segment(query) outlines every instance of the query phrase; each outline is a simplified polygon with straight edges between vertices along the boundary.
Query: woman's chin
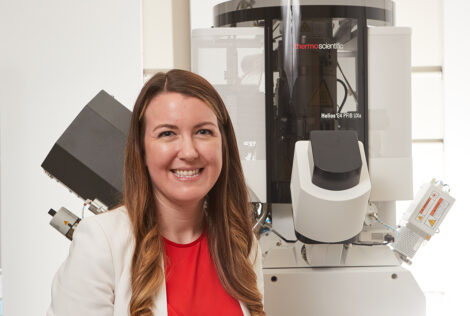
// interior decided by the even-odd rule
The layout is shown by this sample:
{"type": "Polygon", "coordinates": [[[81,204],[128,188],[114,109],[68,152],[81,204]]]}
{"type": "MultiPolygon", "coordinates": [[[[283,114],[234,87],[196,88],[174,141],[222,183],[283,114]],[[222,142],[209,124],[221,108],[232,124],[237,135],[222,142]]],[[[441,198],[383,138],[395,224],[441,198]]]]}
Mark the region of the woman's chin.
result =
{"type": "Polygon", "coordinates": [[[193,192],[190,190],[186,191],[183,191],[176,194],[167,195],[166,198],[167,201],[173,204],[178,205],[190,206],[195,205],[202,202],[206,194],[205,192],[193,192]]]}

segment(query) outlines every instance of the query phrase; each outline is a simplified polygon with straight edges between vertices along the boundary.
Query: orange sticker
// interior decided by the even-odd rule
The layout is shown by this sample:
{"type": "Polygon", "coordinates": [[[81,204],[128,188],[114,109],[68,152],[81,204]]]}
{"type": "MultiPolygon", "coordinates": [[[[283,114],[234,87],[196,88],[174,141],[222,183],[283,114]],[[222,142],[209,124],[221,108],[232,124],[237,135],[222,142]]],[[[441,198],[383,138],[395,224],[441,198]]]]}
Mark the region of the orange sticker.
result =
{"type": "Polygon", "coordinates": [[[431,201],[431,198],[428,198],[428,199],[420,211],[419,214],[422,214],[430,201],[431,201]]]}
{"type": "Polygon", "coordinates": [[[431,216],[435,216],[434,215],[437,209],[443,200],[441,197],[436,204],[432,212],[431,211],[431,216]]]}

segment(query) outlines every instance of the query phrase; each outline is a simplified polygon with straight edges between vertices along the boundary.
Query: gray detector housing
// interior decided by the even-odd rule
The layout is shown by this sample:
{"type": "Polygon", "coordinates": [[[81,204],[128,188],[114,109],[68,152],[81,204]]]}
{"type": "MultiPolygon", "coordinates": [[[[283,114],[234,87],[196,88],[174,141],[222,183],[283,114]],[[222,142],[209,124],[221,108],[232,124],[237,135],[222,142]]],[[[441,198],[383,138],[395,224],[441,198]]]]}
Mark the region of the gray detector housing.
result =
{"type": "Polygon", "coordinates": [[[324,189],[337,191],[349,189],[355,186],[359,183],[362,164],[358,142],[358,138],[356,132],[351,130],[337,131],[310,131],[310,139],[314,163],[314,168],[312,176],[312,183],[319,187],[324,189]]]}

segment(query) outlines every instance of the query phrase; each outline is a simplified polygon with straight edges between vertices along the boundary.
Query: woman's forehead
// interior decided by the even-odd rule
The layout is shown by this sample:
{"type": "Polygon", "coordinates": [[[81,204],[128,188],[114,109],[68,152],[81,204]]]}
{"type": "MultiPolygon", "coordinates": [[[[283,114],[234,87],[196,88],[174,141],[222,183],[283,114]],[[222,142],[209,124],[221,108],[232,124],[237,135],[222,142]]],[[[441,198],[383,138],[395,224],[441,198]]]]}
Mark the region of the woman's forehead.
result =
{"type": "Polygon", "coordinates": [[[167,93],[162,93],[154,97],[149,103],[145,112],[144,116],[147,123],[166,121],[178,122],[199,121],[204,120],[212,122],[217,122],[217,118],[211,107],[201,100],[195,97],[189,96],[174,92],[165,92],[167,93]]]}

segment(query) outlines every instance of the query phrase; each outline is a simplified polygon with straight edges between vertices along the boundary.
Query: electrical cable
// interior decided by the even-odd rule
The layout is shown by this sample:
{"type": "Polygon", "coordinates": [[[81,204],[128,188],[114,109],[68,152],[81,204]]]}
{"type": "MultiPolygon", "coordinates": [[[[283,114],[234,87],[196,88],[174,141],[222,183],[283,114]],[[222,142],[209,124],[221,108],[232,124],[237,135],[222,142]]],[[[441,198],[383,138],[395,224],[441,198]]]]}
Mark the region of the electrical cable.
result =
{"type": "MultiPolygon", "coordinates": [[[[254,232],[259,226],[263,226],[261,224],[266,220],[268,209],[267,207],[263,207],[262,203],[257,203],[258,205],[258,212],[256,213],[260,213],[260,217],[259,218],[255,224],[252,229],[254,232]]],[[[253,204],[255,204],[254,202],[253,204]]]]}
{"type": "Polygon", "coordinates": [[[85,205],[86,207],[86,203],[85,201],[82,207],[82,213],[81,217],[83,220],[84,217],[85,205]]]}
{"type": "Polygon", "coordinates": [[[275,23],[277,24],[273,27],[272,32],[273,32],[280,26],[281,22],[277,22],[279,23],[275,23]]]}
{"type": "Polygon", "coordinates": [[[357,94],[356,93],[352,88],[343,71],[338,61],[337,65],[347,85],[349,90],[352,94],[357,104],[359,103],[358,100],[357,94]]]}
{"type": "Polygon", "coordinates": [[[393,226],[383,222],[383,221],[380,220],[377,214],[376,213],[374,217],[376,218],[377,222],[378,222],[387,228],[393,231],[397,234],[397,239],[399,236],[399,231],[394,227],[393,226]]]}
{"type": "Polygon", "coordinates": [[[449,193],[450,191],[450,187],[447,183],[446,185],[442,180],[438,180],[436,183],[441,185],[441,186],[444,188],[442,189],[447,188],[446,192],[449,193]]]}
{"type": "Polygon", "coordinates": [[[338,79],[336,79],[337,81],[338,82],[343,86],[344,90],[344,96],[340,106],[339,107],[337,112],[340,113],[341,113],[343,107],[346,101],[347,97],[348,90],[346,85],[342,80],[338,79]]]}

